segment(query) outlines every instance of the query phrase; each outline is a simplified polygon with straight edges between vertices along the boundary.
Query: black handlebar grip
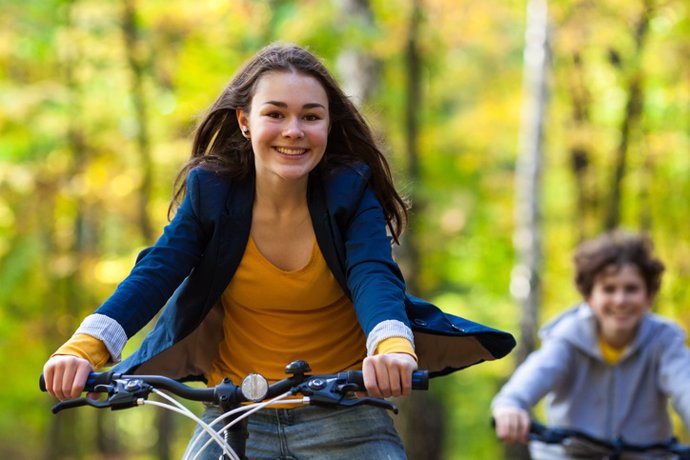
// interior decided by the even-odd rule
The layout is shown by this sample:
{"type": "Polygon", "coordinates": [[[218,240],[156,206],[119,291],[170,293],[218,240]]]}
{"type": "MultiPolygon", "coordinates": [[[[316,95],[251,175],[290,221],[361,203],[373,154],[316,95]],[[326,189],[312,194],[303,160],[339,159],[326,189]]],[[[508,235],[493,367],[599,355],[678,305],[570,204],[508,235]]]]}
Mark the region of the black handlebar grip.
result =
{"type": "MultiPolygon", "coordinates": [[[[422,370],[412,372],[412,390],[428,390],[429,384],[429,375],[428,371],[422,370]]],[[[347,383],[351,383],[357,385],[364,390],[363,376],[362,371],[349,371],[343,373],[347,383]]]]}
{"type": "MultiPolygon", "coordinates": [[[[111,383],[114,378],[116,378],[114,373],[111,371],[107,372],[91,372],[88,377],[83,391],[88,392],[94,392],[97,385],[105,385],[111,383]]],[[[45,379],[42,373],[39,378],[39,387],[41,391],[46,392],[46,386],[45,379]]]]}
{"type": "Polygon", "coordinates": [[[412,390],[428,390],[429,386],[429,373],[425,369],[421,371],[414,371],[412,375],[412,390]]]}
{"type": "Polygon", "coordinates": [[[107,372],[91,372],[88,377],[85,386],[84,391],[88,392],[92,392],[96,390],[96,386],[101,385],[107,385],[111,383],[121,374],[117,374],[111,370],[107,372]]]}

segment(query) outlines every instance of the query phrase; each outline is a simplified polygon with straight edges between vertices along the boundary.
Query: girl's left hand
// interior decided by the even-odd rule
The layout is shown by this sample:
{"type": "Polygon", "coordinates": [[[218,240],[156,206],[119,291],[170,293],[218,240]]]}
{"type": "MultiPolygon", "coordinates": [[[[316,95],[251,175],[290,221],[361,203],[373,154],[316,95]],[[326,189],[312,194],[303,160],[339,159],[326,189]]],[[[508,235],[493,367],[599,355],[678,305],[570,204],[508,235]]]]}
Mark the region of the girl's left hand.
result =
{"type": "Polygon", "coordinates": [[[411,392],[412,372],[417,369],[417,362],[413,357],[405,353],[387,353],[368,357],[364,359],[362,369],[364,382],[369,396],[381,398],[404,396],[408,396],[411,392]]]}

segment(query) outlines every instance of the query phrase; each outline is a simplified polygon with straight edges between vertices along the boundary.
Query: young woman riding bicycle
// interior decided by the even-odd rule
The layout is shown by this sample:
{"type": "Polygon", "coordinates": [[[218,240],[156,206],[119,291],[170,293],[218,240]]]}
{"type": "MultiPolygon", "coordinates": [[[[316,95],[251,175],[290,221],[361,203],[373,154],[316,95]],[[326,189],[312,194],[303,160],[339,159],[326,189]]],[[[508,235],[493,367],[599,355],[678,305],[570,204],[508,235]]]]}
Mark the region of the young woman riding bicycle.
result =
{"type": "MultiPolygon", "coordinates": [[[[182,201],[158,242],[141,253],[134,268],[109,299],[83,322],[73,337],[50,358],[44,368],[47,390],[59,399],[73,398],[83,390],[88,371],[119,360],[126,340],[142,328],[167,303],[155,327],[136,352],[116,367],[117,371],[168,375],[177,379],[198,378],[214,386],[226,376],[236,383],[251,372],[261,373],[271,381],[282,379],[284,363],[298,359],[308,361],[316,374],[362,368],[367,393],[376,397],[402,396],[410,393],[411,374],[425,346],[445,361],[426,364],[440,374],[506,354],[514,344],[512,337],[482,328],[490,334],[482,340],[469,340],[455,319],[431,305],[406,294],[404,280],[391,255],[391,238],[397,242],[406,220],[406,204],[394,187],[389,168],[365,121],[316,56],[298,46],[277,44],[264,48],[241,69],[218,98],[197,128],[190,161],[181,169],[174,202],[182,201]],[[416,349],[411,325],[424,330],[423,344],[416,349]]],[[[276,409],[250,419],[248,453],[250,458],[314,457],[328,449],[328,458],[404,458],[404,449],[385,410],[359,406],[333,417],[331,411],[315,407],[276,409]]],[[[207,416],[219,410],[209,406],[207,416]]],[[[218,458],[217,451],[203,458],[218,458]]]]}

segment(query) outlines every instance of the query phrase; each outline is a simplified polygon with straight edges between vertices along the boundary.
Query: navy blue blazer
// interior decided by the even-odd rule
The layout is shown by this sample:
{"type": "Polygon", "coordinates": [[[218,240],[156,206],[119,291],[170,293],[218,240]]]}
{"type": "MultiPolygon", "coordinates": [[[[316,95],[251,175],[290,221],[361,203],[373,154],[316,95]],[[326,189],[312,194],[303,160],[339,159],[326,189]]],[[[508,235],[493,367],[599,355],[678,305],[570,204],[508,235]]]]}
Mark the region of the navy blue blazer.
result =
{"type": "MultiPolygon", "coordinates": [[[[254,197],[254,181],[234,181],[204,168],[196,168],[188,175],[186,195],[175,216],[155,245],[141,252],[132,271],[111,296],[95,313],[105,315],[118,323],[129,338],[144,326],[165,306],[155,326],[135,352],[115,367],[117,372],[159,373],[181,379],[203,379],[217,353],[218,343],[222,338],[222,309],[219,300],[240,263],[249,237],[254,197]]],[[[359,322],[366,336],[380,321],[395,320],[412,328],[420,369],[428,369],[432,376],[443,375],[483,361],[504,357],[516,345],[512,335],[441,311],[434,305],[405,293],[404,279],[391,254],[390,237],[386,236],[384,212],[369,185],[369,167],[359,165],[344,169],[323,179],[315,173],[309,178],[308,203],[317,241],[327,263],[341,287],[354,304],[359,322]]]]}

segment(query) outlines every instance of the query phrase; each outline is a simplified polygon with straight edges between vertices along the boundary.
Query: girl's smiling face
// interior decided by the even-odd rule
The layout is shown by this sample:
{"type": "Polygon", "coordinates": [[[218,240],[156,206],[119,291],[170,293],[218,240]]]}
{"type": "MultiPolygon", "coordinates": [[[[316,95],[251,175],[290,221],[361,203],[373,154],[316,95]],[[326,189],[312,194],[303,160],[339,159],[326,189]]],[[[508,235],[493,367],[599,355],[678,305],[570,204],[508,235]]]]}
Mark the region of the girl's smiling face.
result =
{"type": "Polygon", "coordinates": [[[258,178],[293,180],[307,179],[308,175],[322,159],[326,148],[330,124],[328,97],[322,84],[316,78],[297,72],[270,72],[263,75],[257,82],[249,113],[238,109],[237,116],[240,127],[248,129],[255,158],[256,173],[258,178]]]}
{"type": "Polygon", "coordinates": [[[645,281],[636,265],[632,264],[625,264],[620,266],[612,265],[608,266],[596,277],[591,294],[586,298],[598,321],[601,337],[612,346],[620,348],[625,346],[632,342],[637,332],[638,325],[649,308],[651,301],[645,281]]]}

